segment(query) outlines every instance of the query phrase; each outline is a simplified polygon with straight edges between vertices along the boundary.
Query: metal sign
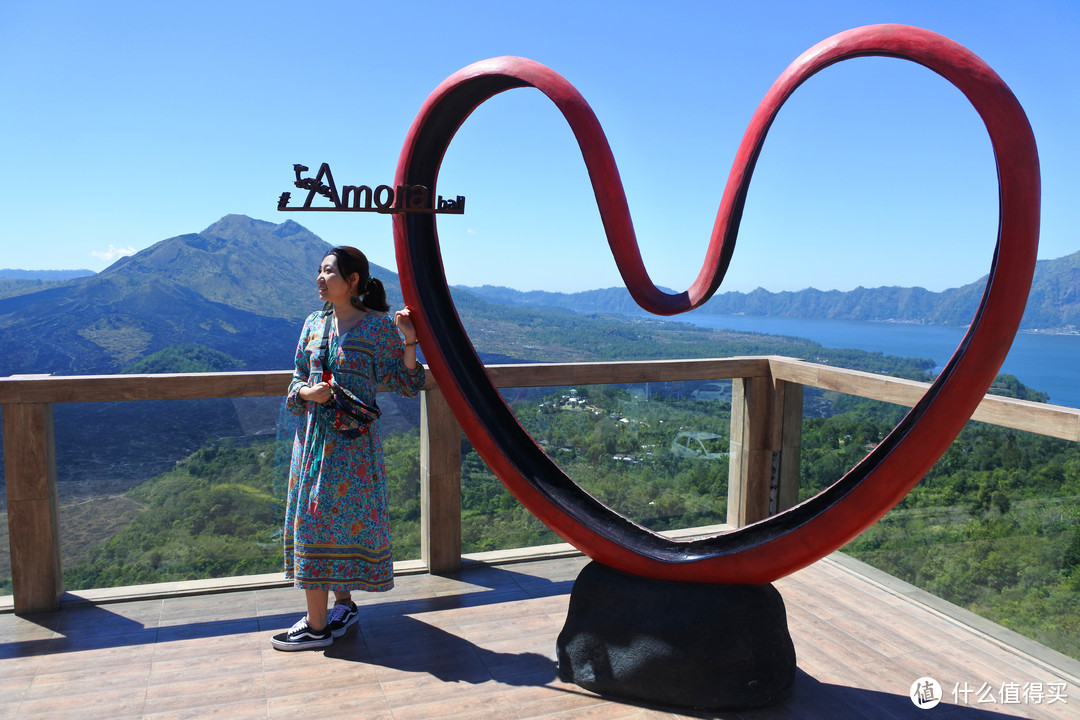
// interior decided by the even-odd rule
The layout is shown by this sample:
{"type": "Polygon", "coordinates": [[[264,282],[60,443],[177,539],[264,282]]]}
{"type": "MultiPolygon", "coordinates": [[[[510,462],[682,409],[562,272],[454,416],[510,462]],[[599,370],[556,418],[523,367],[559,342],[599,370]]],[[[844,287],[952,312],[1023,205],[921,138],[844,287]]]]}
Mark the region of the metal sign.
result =
{"type": "Polygon", "coordinates": [[[465,197],[459,195],[452,199],[444,199],[440,194],[433,203],[428,187],[423,185],[399,185],[395,188],[387,185],[379,185],[374,188],[366,185],[344,185],[339,192],[328,164],[323,162],[314,178],[301,176],[310,169],[302,164],[294,164],[295,187],[308,191],[302,207],[289,207],[292,192],[282,192],[278,202],[278,211],[326,211],[349,212],[375,212],[387,214],[406,214],[411,213],[434,214],[464,214],[465,197]],[[330,202],[331,206],[311,206],[317,194],[330,202]]]}

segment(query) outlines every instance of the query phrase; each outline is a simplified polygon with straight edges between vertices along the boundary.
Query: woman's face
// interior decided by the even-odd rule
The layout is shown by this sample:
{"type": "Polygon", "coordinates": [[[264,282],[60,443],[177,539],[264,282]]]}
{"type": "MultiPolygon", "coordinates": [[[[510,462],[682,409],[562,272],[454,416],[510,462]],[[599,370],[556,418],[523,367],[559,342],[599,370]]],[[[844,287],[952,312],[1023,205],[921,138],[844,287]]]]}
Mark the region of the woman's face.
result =
{"type": "Polygon", "coordinates": [[[339,271],[337,258],[333,255],[327,255],[322,261],[317,278],[317,284],[320,300],[336,304],[347,303],[354,294],[354,289],[359,279],[356,273],[349,279],[344,278],[339,271]]]}

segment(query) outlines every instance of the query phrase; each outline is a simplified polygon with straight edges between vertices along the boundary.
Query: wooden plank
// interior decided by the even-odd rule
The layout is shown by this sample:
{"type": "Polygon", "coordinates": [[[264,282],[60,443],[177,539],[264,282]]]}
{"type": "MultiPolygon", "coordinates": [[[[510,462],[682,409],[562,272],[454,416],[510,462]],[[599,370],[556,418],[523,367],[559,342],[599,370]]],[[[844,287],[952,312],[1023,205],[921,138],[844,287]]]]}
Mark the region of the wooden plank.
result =
{"type": "MultiPolygon", "coordinates": [[[[0,404],[37,403],[101,402],[150,400],[193,399],[284,396],[292,379],[292,371],[260,371],[252,372],[77,376],[12,376],[0,379],[0,404]]],[[[434,387],[435,383],[429,375],[424,387],[434,387]]]]}
{"type": "Polygon", "coordinates": [[[437,388],[423,391],[421,405],[421,449],[420,453],[421,491],[421,556],[432,574],[454,572],[461,564],[461,439],[462,431],[441,392],[437,388]]]}
{"type": "Polygon", "coordinates": [[[51,611],[59,607],[59,598],[63,591],[63,580],[59,539],[59,522],[52,406],[43,404],[3,405],[2,413],[11,569],[15,612],[21,614],[51,611]]]}
{"type": "Polygon", "coordinates": [[[997,425],[1072,441],[1080,441],[1080,409],[1068,408],[1009,398],[988,396],[979,404],[971,419],[997,425]]]}
{"type": "MultiPolygon", "coordinates": [[[[552,386],[763,377],[772,375],[779,380],[846,393],[910,407],[922,398],[930,384],[821,365],[783,357],[737,357],[733,358],[599,363],[572,363],[493,365],[486,369],[496,387],[552,386]]],[[[0,404],[82,402],[283,396],[291,379],[292,371],[264,371],[260,372],[81,376],[48,376],[18,375],[0,379],[0,404]]],[[[975,420],[1073,441],[1080,441],[1080,409],[988,396],[973,414],[975,420]]],[[[436,387],[430,372],[424,388],[436,387]]]]}
{"type": "Polygon", "coordinates": [[[836,368],[788,358],[770,357],[770,365],[773,376],[777,379],[823,389],[831,390],[884,401],[912,405],[923,395],[929,384],[841,368],[836,368]],[[902,401],[910,398],[910,402],[902,401]]]}
{"type": "MultiPolygon", "coordinates": [[[[850,394],[909,407],[914,406],[930,387],[930,383],[870,374],[853,370],[823,366],[790,359],[773,357],[769,360],[775,377],[786,381],[850,394]]],[[[1072,441],[1080,441],[1080,409],[1058,406],[991,395],[987,395],[973,413],[972,420],[1072,441]]]]}
{"type": "Polygon", "coordinates": [[[615,384],[644,382],[702,380],[744,377],[766,377],[769,373],[768,360],[764,358],[738,358],[590,363],[536,363],[486,366],[487,372],[495,387],[543,387],[585,384],[615,384]]]}
{"type": "Polygon", "coordinates": [[[30,379],[16,376],[0,379],[0,404],[25,403],[105,402],[141,400],[250,397],[284,394],[293,374],[289,371],[256,372],[158,374],[81,376],[49,376],[30,379]]]}
{"type": "Polygon", "coordinates": [[[809,386],[818,387],[818,381],[819,371],[823,366],[804,361],[782,357],[772,356],[768,358],[770,369],[770,374],[776,379],[809,386]]]}
{"type": "Polygon", "coordinates": [[[773,512],[779,512],[797,504],[799,495],[803,412],[803,385],[777,380],[775,384],[776,390],[776,402],[774,406],[774,420],[773,425],[779,436],[773,439],[773,446],[779,450],[779,460],[776,497],[773,512]]]}

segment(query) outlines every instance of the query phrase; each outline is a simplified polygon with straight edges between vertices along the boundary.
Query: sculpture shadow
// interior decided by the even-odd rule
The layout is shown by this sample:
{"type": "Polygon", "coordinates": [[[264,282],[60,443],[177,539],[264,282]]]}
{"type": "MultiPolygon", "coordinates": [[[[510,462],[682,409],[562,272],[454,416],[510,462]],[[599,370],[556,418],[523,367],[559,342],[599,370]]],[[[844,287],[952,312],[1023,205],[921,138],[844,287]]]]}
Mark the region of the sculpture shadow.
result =
{"type": "MultiPolygon", "coordinates": [[[[326,656],[372,664],[406,673],[426,673],[444,682],[484,683],[493,680],[511,685],[544,685],[557,678],[557,665],[554,657],[556,628],[551,631],[551,656],[528,650],[517,652],[491,650],[463,636],[469,632],[469,626],[462,627],[442,613],[471,607],[504,606],[511,603],[569,594],[574,579],[551,579],[517,572],[505,567],[467,567],[457,573],[431,578],[435,585],[446,581],[448,589],[459,588],[456,583],[465,582],[471,589],[434,595],[391,602],[375,601],[360,605],[359,629],[348,632],[326,651],[326,656]]],[[[476,630],[487,638],[491,636],[490,621],[486,630],[476,630]]],[[[504,639],[491,637],[494,643],[499,644],[504,639]]],[[[507,617],[507,624],[513,623],[512,617],[507,617]]]]}
{"type": "Polygon", "coordinates": [[[447,683],[483,684],[492,680],[508,685],[523,686],[545,685],[557,677],[555,660],[538,652],[498,652],[481,646],[448,630],[406,616],[390,619],[377,631],[360,628],[349,632],[324,651],[327,657],[370,664],[408,674],[412,673],[429,675],[447,683]]]}
{"type": "Polygon", "coordinates": [[[861,688],[823,682],[801,670],[797,670],[791,693],[784,699],[770,706],[756,709],[730,709],[704,710],[646,703],[615,697],[601,696],[613,702],[659,712],[670,712],[680,716],[705,720],[776,720],[780,718],[821,718],[825,720],[865,720],[869,718],[888,718],[892,720],[923,720],[930,716],[955,720],[1003,720],[1015,718],[1016,714],[994,710],[994,705],[976,706],[950,703],[948,692],[941,703],[931,710],[921,709],[915,706],[908,696],[861,688]]]}

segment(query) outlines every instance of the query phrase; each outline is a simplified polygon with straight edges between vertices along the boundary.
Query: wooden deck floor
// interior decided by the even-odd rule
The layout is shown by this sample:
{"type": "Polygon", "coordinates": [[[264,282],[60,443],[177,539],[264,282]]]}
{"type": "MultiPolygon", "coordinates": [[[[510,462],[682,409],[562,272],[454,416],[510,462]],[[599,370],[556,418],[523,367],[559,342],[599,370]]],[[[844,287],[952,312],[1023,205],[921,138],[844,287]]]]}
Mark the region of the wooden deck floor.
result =
{"type": "Polygon", "coordinates": [[[299,618],[302,596],[290,587],[74,607],[29,619],[0,614],[0,718],[257,718],[300,717],[423,720],[438,718],[829,718],[1080,718],[1080,664],[977,619],[835,555],[776,583],[786,601],[799,667],[794,693],[779,706],[751,712],[696,713],[607,700],[557,680],[553,646],[564,619],[573,580],[586,560],[574,558],[468,568],[456,577],[404,576],[392,593],[362,598],[359,632],[353,630],[324,651],[284,653],[271,649],[269,637],[299,618]],[[925,675],[938,680],[945,700],[934,710],[917,709],[908,697],[912,682],[925,675]]]}

